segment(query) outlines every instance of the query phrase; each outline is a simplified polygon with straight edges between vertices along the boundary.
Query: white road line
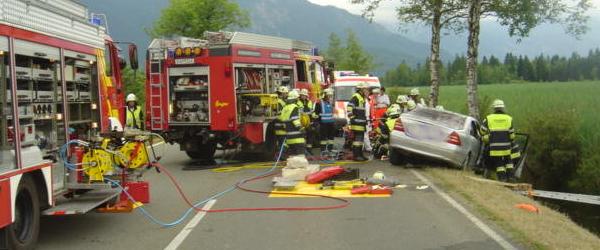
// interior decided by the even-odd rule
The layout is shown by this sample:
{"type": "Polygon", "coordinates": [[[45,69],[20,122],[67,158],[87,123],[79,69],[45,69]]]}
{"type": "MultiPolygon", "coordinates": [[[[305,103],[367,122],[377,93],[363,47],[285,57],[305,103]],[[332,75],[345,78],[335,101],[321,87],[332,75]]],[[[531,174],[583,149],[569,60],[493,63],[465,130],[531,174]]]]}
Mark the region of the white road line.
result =
{"type": "Polygon", "coordinates": [[[494,240],[503,248],[512,250],[517,248],[511,244],[474,215],[468,211],[461,205],[447,194],[438,188],[430,181],[422,175],[415,170],[411,170],[412,173],[423,182],[428,185],[438,194],[445,200],[449,203],[456,209],[464,215],[472,222],[478,227],[486,234],[494,240]]]}
{"type": "MultiPolygon", "coordinates": [[[[169,244],[168,246],[163,249],[168,250],[176,250],[183,242],[186,238],[191,232],[198,224],[207,213],[205,212],[198,212],[192,219],[179,233],[169,244]]],[[[213,199],[213,200],[208,201],[202,209],[205,210],[209,210],[216,202],[217,201],[213,199]]]]}

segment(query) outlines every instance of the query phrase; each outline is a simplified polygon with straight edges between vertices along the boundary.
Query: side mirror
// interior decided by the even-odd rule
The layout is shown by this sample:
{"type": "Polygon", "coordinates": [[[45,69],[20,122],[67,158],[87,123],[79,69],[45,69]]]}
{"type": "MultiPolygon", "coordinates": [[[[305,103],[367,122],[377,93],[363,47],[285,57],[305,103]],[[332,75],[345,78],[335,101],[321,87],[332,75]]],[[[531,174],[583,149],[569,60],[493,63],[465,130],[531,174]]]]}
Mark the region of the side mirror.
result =
{"type": "Polygon", "coordinates": [[[136,70],[139,68],[138,57],[137,46],[134,44],[129,44],[128,48],[129,56],[129,60],[131,69],[136,70]]]}

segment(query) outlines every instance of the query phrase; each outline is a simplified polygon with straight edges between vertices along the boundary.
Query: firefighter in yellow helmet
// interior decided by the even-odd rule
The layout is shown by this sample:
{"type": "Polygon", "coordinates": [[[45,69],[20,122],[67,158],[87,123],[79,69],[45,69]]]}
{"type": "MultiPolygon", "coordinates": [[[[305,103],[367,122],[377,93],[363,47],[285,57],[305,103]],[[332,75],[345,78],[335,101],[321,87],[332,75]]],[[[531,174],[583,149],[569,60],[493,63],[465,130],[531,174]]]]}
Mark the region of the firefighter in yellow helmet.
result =
{"type": "Polygon", "coordinates": [[[515,134],[512,122],[512,117],[505,112],[505,105],[503,101],[497,99],[492,103],[493,113],[484,118],[482,129],[483,141],[488,144],[490,161],[492,166],[489,167],[495,167],[497,178],[501,181],[506,181],[512,178],[514,167],[511,157],[515,136],[515,134]]]}
{"type": "Polygon", "coordinates": [[[126,98],[126,122],[125,126],[126,128],[135,129],[140,129],[140,130],[144,129],[143,124],[144,126],[143,114],[142,109],[137,103],[138,100],[134,93],[130,93],[126,98]]]}
{"type": "Polygon", "coordinates": [[[354,135],[354,139],[352,143],[353,157],[354,161],[367,161],[363,154],[364,138],[367,124],[366,109],[366,104],[369,93],[369,87],[367,83],[359,83],[357,87],[356,93],[354,93],[347,105],[347,112],[350,119],[350,128],[354,135]]]}
{"type": "Polygon", "coordinates": [[[288,148],[287,155],[299,155],[304,154],[305,150],[305,146],[306,142],[304,133],[304,129],[301,125],[300,116],[300,108],[297,103],[299,97],[299,93],[294,90],[290,91],[287,97],[286,104],[283,109],[280,116],[279,115],[279,120],[285,125],[286,137],[285,143],[288,148]]]}

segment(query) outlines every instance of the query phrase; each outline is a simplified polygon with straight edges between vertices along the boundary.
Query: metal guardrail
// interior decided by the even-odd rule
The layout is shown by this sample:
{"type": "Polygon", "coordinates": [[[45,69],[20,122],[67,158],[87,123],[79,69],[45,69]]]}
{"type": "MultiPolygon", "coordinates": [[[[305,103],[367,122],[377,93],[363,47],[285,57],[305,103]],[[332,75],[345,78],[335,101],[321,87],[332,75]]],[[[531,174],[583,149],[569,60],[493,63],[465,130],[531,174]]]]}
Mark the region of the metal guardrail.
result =
{"type": "Polygon", "coordinates": [[[558,192],[539,190],[534,190],[530,192],[526,191],[521,191],[525,195],[536,197],[567,201],[583,203],[595,205],[600,205],[600,196],[577,194],[558,192]]]}

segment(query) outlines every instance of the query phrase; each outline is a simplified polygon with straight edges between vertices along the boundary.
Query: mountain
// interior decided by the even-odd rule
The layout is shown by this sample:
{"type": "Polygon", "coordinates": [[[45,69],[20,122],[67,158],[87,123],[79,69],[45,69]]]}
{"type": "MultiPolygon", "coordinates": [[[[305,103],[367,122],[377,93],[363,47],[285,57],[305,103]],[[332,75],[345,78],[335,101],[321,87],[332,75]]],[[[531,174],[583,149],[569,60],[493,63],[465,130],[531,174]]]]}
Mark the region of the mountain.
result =
{"type": "MultiPolygon", "coordinates": [[[[370,23],[361,17],[334,7],[316,5],[304,0],[237,0],[240,6],[250,13],[252,24],[246,31],[269,35],[275,35],[313,42],[322,50],[327,48],[329,34],[333,32],[345,38],[347,29],[352,29],[356,34],[366,50],[375,56],[375,61],[379,66],[375,71],[380,74],[404,61],[413,64],[421,62],[428,56],[429,49],[427,43],[416,42],[402,35],[390,31],[380,24],[370,23]]],[[[136,1],[110,0],[81,0],[93,13],[102,13],[107,14],[110,34],[116,41],[131,41],[136,43],[141,50],[149,45],[150,39],[144,30],[152,26],[153,22],[160,16],[160,10],[168,5],[169,0],[144,0],[143,5],[136,1]]]]}

